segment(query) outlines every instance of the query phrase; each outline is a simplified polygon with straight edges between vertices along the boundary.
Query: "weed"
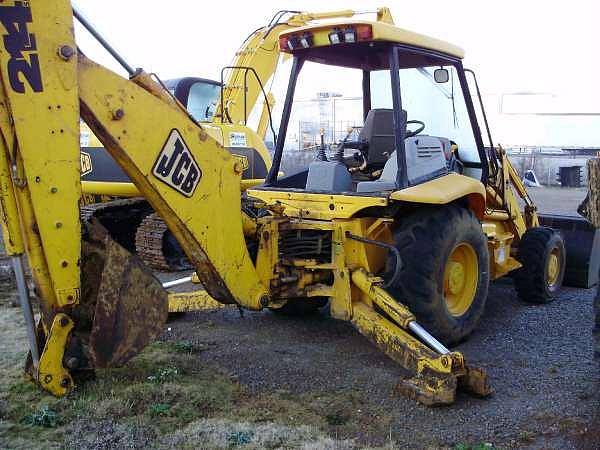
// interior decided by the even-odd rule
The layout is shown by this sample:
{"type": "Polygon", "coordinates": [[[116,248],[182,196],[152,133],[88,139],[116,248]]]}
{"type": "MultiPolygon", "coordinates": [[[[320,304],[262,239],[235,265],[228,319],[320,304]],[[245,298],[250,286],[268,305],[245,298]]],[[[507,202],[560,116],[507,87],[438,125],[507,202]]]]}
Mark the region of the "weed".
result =
{"type": "Polygon", "coordinates": [[[238,446],[245,445],[249,444],[254,436],[254,431],[237,431],[229,434],[227,438],[227,443],[228,441],[229,446],[238,446]]]}
{"type": "Polygon", "coordinates": [[[36,411],[25,415],[21,420],[22,424],[40,427],[50,428],[54,428],[62,424],[63,420],[55,411],[51,410],[48,406],[44,406],[36,411]]]}
{"type": "Polygon", "coordinates": [[[199,346],[190,341],[179,341],[174,344],[174,348],[176,352],[189,354],[196,353],[200,350],[199,346]]]}
{"type": "Polygon", "coordinates": [[[349,417],[347,414],[336,412],[324,415],[327,422],[330,426],[338,426],[343,425],[347,423],[349,419],[349,417]]]}
{"type": "Polygon", "coordinates": [[[158,369],[154,374],[147,377],[148,381],[158,384],[162,384],[166,382],[170,382],[174,380],[179,374],[178,368],[173,367],[164,367],[158,369]]]}
{"type": "Polygon", "coordinates": [[[454,450],[498,450],[490,443],[479,443],[471,446],[471,445],[466,444],[462,443],[464,444],[459,444],[454,447],[454,450]]]}
{"type": "Polygon", "coordinates": [[[170,410],[171,406],[169,404],[161,403],[154,403],[156,404],[151,404],[148,409],[148,412],[153,416],[166,416],[170,415],[170,410]]]}

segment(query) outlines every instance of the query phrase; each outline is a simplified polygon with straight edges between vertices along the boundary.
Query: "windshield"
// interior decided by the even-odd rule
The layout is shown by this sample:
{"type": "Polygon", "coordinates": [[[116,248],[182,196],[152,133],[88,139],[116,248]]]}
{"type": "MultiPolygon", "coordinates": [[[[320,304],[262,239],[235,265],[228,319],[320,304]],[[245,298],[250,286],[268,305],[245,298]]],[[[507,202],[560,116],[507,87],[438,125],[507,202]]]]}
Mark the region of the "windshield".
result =
{"type": "MultiPolygon", "coordinates": [[[[335,144],[344,138],[349,127],[361,127],[363,123],[361,78],[363,73],[359,70],[333,66],[307,61],[300,72],[288,125],[281,168],[283,172],[290,173],[305,168],[313,159],[321,144],[321,135],[328,153],[335,151],[335,144]]],[[[276,106],[276,127],[279,127],[283,103],[281,100],[276,106]]],[[[281,96],[285,96],[285,90],[281,96]]]]}
{"type": "MultiPolygon", "coordinates": [[[[423,122],[425,127],[421,134],[446,138],[456,144],[463,162],[479,162],[479,156],[476,142],[457,73],[456,68],[452,66],[443,67],[449,72],[448,82],[444,83],[437,83],[434,79],[433,72],[441,66],[399,69],[402,103],[402,107],[407,113],[407,120],[417,120],[423,122]]],[[[389,71],[378,71],[371,74],[372,108],[393,108],[389,75],[389,71]]],[[[409,125],[408,130],[415,129],[415,125],[409,125]]]]}
{"type": "MultiPolygon", "coordinates": [[[[484,175],[481,164],[480,141],[475,134],[477,127],[470,113],[470,98],[462,92],[465,81],[460,61],[414,49],[390,47],[395,50],[388,53],[389,63],[388,67],[380,56],[371,67],[369,60],[355,62],[350,55],[344,61],[345,67],[324,63],[329,61],[324,53],[319,53],[322,58],[295,59],[296,69],[291,71],[288,95],[281,116],[279,136],[274,155],[274,166],[291,175],[299,170],[309,169],[307,191],[312,185],[311,170],[331,170],[323,165],[314,165],[313,161],[341,163],[351,175],[353,187],[345,180],[341,185],[346,191],[364,192],[368,189],[390,190],[420,183],[453,171],[481,180],[484,175]],[[362,182],[385,181],[370,187],[362,182]]],[[[277,172],[273,170],[267,183],[272,183],[277,172]]],[[[338,185],[335,174],[333,185],[338,185]]],[[[337,60],[332,52],[332,62],[337,60]]]]}
{"type": "Polygon", "coordinates": [[[217,100],[220,93],[220,88],[218,85],[210,83],[196,82],[191,87],[189,93],[187,104],[187,109],[196,121],[203,122],[211,121],[215,110],[217,100]]]}

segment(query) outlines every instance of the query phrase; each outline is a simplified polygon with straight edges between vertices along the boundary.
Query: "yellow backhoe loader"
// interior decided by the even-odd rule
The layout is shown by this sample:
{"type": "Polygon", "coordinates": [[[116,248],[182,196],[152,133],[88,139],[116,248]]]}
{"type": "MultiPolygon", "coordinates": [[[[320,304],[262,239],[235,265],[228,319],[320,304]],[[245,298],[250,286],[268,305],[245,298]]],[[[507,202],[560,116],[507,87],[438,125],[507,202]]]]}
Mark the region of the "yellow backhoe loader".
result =
{"type": "Polygon", "coordinates": [[[82,118],[171,231],[187,255],[208,294],[217,301],[252,310],[315,309],[329,300],[332,317],[347,321],[408,372],[402,390],[425,404],[453,403],[457,388],[483,397],[491,393],[485,370],[467,364],[463,355],[446,347],[468,336],[482,316],[489,282],[514,271],[518,293],[526,301],[549,302],[560,286],[564,270],[564,248],[559,235],[539,226],[535,208],[502,149],[485,148],[462,64],[463,50],[450,44],[393,26],[391,15],[380,21],[363,21],[354,17],[301,27],[278,34],[278,45],[293,61],[271,168],[264,183],[248,189],[241,199],[239,185],[246,161],[227,150],[232,139],[245,140],[249,148],[263,143],[254,131],[237,123],[199,124],[165,88],[142,70],[131,71],[127,80],[78,53],[73,34],[73,10],[68,0],[5,1],[0,6],[3,41],[0,51],[0,128],[2,139],[0,170],[3,229],[8,252],[14,257],[20,296],[26,316],[31,348],[27,371],[36,382],[54,395],[64,395],[74,388],[77,372],[121,365],[162,333],[169,295],[144,264],[110,237],[119,224],[111,219],[111,208],[81,224],[78,203],[81,193],[78,121],[82,118]],[[296,88],[308,66],[335,71],[350,70],[360,75],[364,125],[357,141],[344,140],[333,156],[320,151],[316,160],[303,170],[281,176],[280,169],[296,88]],[[22,254],[27,254],[40,304],[41,318],[35,325],[21,265],[22,254]],[[517,194],[526,202],[524,212],[519,209],[517,194]]]}

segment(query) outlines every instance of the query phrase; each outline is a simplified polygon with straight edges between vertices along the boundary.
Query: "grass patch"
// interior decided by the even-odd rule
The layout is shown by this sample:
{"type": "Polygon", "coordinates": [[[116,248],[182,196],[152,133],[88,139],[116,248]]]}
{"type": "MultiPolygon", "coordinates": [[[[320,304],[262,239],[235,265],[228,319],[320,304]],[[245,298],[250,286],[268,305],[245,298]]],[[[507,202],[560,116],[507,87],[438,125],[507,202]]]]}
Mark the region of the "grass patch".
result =
{"type": "Polygon", "coordinates": [[[473,445],[467,444],[459,444],[454,447],[454,450],[499,450],[490,443],[478,443],[473,445]]]}
{"type": "Polygon", "coordinates": [[[33,412],[29,413],[25,415],[21,418],[20,423],[36,427],[55,428],[64,423],[64,421],[59,414],[51,409],[47,405],[33,412]]]}
{"type": "Polygon", "coordinates": [[[172,344],[176,352],[187,354],[196,354],[206,350],[206,346],[201,344],[195,343],[191,341],[179,341],[172,344]]]}
{"type": "Polygon", "coordinates": [[[252,440],[255,434],[251,429],[247,431],[237,431],[230,433],[227,437],[227,441],[229,445],[234,447],[237,446],[241,446],[249,444],[252,440]]]}
{"type": "Polygon", "coordinates": [[[217,370],[204,367],[193,354],[202,351],[202,346],[185,341],[176,343],[157,342],[150,345],[123,368],[97,371],[95,378],[76,382],[77,388],[65,398],[56,399],[25,379],[20,364],[7,363],[0,366],[0,415],[1,419],[0,448],[136,448],[140,447],[165,448],[196,448],[199,441],[209,448],[326,448],[337,449],[354,448],[352,441],[340,441],[328,438],[328,434],[345,435],[364,425],[357,413],[361,400],[349,392],[332,392],[325,395],[292,395],[283,391],[256,395],[249,394],[227,375],[217,370]]]}
{"type": "Polygon", "coordinates": [[[148,409],[149,414],[153,416],[169,416],[171,407],[169,404],[161,403],[157,403],[155,404],[151,404],[148,409]]]}
{"type": "Polygon", "coordinates": [[[174,367],[161,367],[153,374],[147,377],[148,381],[157,384],[162,384],[166,382],[170,382],[175,380],[179,374],[179,370],[174,367]]]}

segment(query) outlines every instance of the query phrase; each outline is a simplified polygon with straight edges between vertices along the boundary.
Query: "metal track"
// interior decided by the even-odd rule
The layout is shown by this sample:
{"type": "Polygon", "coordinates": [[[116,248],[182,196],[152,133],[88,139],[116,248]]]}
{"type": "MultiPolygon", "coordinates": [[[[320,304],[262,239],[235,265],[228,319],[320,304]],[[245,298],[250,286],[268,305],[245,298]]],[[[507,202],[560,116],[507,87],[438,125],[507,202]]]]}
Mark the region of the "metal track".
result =
{"type": "Polygon", "coordinates": [[[112,238],[122,246],[131,252],[135,252],[135,233],[139,225],[143,218],[153,211],[145,199],[133,198],[135,199],[121,199],[108,202],[91,204],[80,207],[80,215],[82,224],[86,225],[94,218],[98,219],[103,226],[108,230],[112,238]]]}
{"type": "Polygon", "coordinates": [[[192,266],[185,256],[181,248],[169,231],[166,225],[157,213],[151,213],[144,218],[141,223],[136,232],[135,241],[136,252],[148,266],[155,270],[162,271],[172,271],[187,270],[192,268],[192,266]]]}
{"type": "Polygon", "coordinates": [[[123,199],[107,202],[86,205],[80,208],[81,221],[85,224],[95,217],[108,229],[115,240],[130,251],[135,252],[151,269],[159,271],[172,271],[187,270],[192,268],[179,245],[171,234],[162,220],[152,209],[144,199],[123,199]]]}

